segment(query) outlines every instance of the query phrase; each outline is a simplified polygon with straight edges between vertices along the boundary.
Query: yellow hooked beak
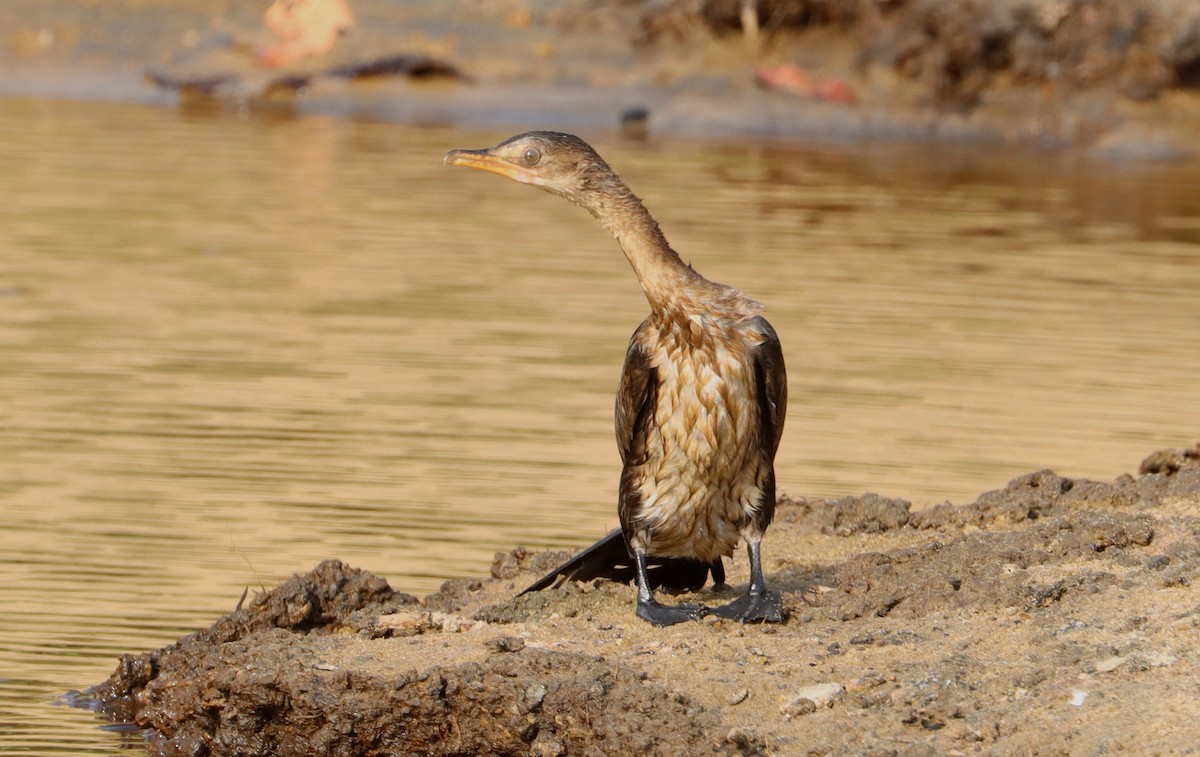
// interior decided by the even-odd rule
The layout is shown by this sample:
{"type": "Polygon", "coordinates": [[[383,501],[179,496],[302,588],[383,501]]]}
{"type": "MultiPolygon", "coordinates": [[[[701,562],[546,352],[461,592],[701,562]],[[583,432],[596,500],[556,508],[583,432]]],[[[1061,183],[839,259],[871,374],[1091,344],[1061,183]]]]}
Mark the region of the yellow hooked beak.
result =
{"type": "Polygon", "coordinates": [[[528,170],[507,161],[494,155],[488,150],[470,150],[456,149],[448,152],[444,159],[444,165],[451,166],[462,166],[490,172],[520,182],[530,184],[540,184],[540,179],[528,170]]]}

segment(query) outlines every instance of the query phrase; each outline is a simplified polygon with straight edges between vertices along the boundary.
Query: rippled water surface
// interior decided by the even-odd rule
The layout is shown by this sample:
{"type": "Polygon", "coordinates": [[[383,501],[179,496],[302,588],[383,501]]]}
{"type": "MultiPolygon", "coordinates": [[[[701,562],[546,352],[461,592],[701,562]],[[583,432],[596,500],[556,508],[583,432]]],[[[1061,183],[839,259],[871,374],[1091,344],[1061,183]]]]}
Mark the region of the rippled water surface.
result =
{"type": "MultiPolygon", "coordinates": [[[[246,118],[119,106],[12,100],[0,102],[0,579],[0,753],[106,754],[141,740],[100,730],[88,713],[52,705],[57,695],[104,679],[120,653],[159,646],[233,608],[245,587],[260,588],[333,556],[384,575],[400,590],[429,593],[446,577],[485,575],[493,552],[514,546],[580,546],[614,526],[617,459],[611,428],[612,397],[627,338],[647,309],[617,245],[579,208],[492,176],[440,166],[446,148],[491,144],[507,133],[470,134],[346,120],[246,118]]],[[[596,134],[594,141],[654,211],[676,248],[710,278],[739,286],[765,303],[786,347],[793,400],[777,467],[782,487],[812,497],[876,491],[924,505],[965,501],[1033,468],[1111,480],[1157,448],[1190,445],[1200,438],[1200,165],[1096,165],[1075,157],[861,146],[806,151],[689,143],[627,143],[596,134]]]]}

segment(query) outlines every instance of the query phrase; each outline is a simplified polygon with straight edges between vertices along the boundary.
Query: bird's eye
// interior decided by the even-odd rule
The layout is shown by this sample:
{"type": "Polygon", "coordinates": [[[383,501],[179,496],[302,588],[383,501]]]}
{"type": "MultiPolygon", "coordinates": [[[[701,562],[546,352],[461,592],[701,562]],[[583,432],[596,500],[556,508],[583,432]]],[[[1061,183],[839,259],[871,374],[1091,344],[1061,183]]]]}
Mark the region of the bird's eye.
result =
{"type": "Polygon", "coordinates": [[[530,147],[523,152],[522,159],[524,164],[531,167],[535,165],[540,161],[541,153],[537,148],[530,147]]]}

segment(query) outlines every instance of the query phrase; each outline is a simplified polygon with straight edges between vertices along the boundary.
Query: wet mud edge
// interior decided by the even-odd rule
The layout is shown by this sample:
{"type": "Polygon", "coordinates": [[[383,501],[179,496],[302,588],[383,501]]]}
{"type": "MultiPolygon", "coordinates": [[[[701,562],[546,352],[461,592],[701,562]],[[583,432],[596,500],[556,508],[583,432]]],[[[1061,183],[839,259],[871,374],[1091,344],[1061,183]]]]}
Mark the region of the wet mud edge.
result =
{"type": "Polygon", "coordinates": [[[1036,471],[964,505],[943,504],[914,512],[906,502],[873,494],[818,502],[783,494],[776,524],[768,534],[767,579],[784,593],[792,619],[780,627],[753,627],[715,620],[656,630],[634,618],[631,589],[602,581],[514,598],[515,591],[565,556],[519,549],[497,556],[490,579],[452,581],[424,600],[394,590],[380,577],[331,559],[253,598],[209,627],[156,651],[124,655],[109,679],[74,697],[109,719],[145,730],[151,753],[172,755],[581,754],[818,753],[929,754],[953,751],[1091,751],[1109,748],[1170,752],[1187,748],[1194,733],[1186,705],[1196,685],[1182,661],[1195,651],[1200,633],[1200,444],[1192,449],[1158,451],[1142,462],[1139,473],[1103,483],[1036,471]]]}

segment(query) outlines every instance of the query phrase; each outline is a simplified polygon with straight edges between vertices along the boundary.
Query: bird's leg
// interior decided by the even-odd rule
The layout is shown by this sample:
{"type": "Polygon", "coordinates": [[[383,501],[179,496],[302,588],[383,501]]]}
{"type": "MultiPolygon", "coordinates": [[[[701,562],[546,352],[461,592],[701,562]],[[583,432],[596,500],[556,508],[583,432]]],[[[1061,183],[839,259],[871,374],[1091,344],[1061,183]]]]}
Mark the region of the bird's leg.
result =
{"type": "Polygon", "coordinates": [[[779,592],[768,590],[763,573],[761,562],[761,534],[748,539],[748,549],[751,577],[746,594],[726,605],[708,610],[714,615],[742,622],[782,623],[786,618],[786,613],[783,606],[782,597],[779,592]]]}
{"type": "Polygon", "coordinates": [[[709,568],[712,579],[714,591],[719,591],[727,588],[725,581],[726,576],[722,558],[718,557],[710,564],[709,568]]]}
{"type": "Polygon", "coordinates": [[[663,605],[654,598],[647,571],[647,557],[644,549],[638,547],[634,553],[637,576],[637,616],[657,626],[663,627],[691,620],[698,620],[707,613],[707,608],[699,605],[663,605]]]}

